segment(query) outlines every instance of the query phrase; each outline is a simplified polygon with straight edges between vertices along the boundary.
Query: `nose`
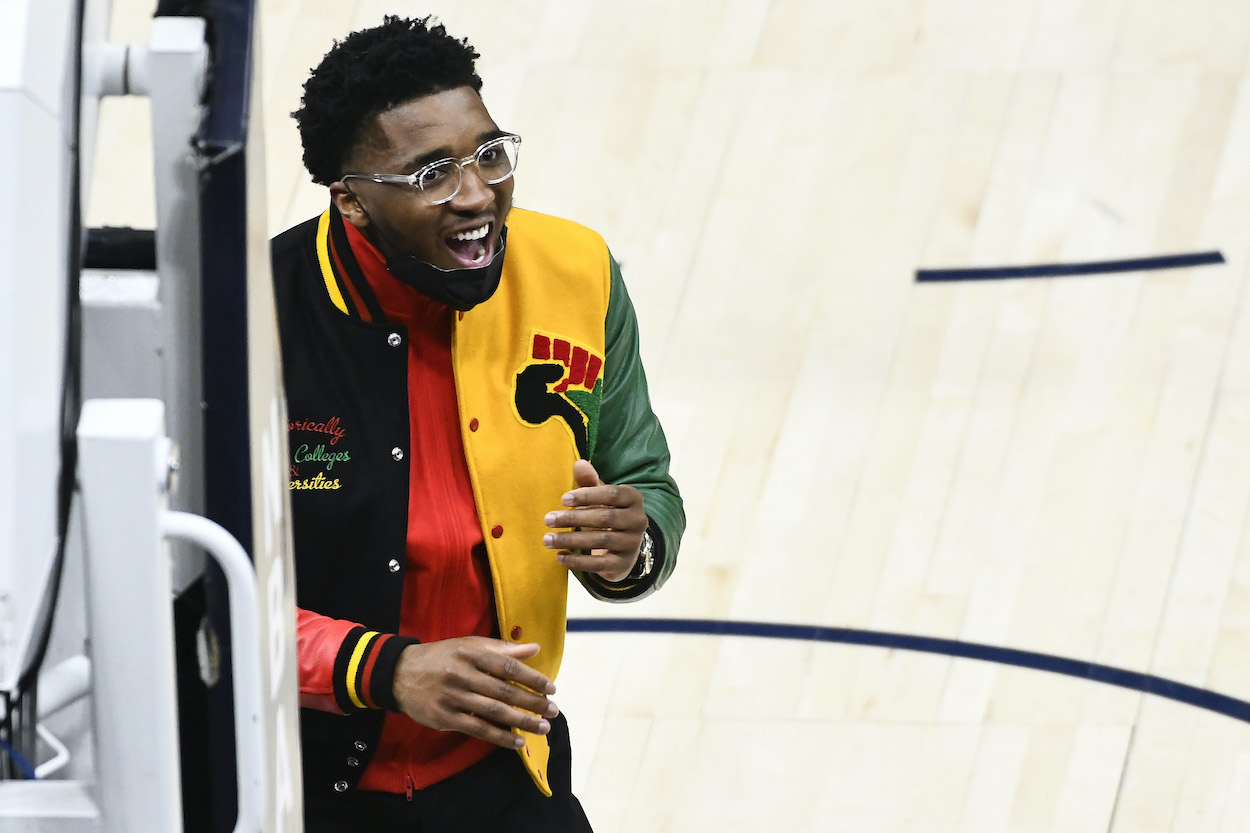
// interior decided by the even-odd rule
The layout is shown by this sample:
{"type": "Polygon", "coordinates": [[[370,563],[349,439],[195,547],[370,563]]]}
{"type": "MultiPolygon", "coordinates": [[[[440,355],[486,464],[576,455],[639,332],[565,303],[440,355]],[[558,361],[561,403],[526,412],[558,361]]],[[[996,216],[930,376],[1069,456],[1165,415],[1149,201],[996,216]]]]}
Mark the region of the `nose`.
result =
{"type": "Polygon", "coordinates": [[[464,166],[461,170],[462,181],[460,189],[450,202],[452,208],[457,211],[474,212],[483,210],[488,207],[494,199],[494,191],[481,177],[476,165],[471,164],[464,166]]]}

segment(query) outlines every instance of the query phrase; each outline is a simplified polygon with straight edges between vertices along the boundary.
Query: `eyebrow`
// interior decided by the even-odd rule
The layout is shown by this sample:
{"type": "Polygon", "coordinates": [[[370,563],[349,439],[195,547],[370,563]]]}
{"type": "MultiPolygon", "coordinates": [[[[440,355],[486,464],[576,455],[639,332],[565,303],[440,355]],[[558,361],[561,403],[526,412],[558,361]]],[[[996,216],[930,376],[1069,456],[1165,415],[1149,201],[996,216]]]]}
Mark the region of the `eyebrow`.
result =
{"type": "MultiPolygon", "coordinates": [[[[414,157],[408,161],[402,166],[402,170],[414,173],[426,165],[443,159],[456,158],[453,150],[446,146],[441,146],[414,157]]],[[[494,139],[512,134],[499,128],[495,128],[479,134],[476,140],[475,150],[483,144],[494,139]]]]}

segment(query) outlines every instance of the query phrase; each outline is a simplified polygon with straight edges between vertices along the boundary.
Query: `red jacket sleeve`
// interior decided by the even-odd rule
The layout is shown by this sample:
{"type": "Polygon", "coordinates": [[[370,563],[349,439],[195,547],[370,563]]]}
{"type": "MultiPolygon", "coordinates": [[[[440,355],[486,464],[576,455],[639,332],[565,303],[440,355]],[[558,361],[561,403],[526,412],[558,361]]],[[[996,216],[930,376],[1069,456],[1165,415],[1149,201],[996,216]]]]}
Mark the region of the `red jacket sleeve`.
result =
{"type": "Polygon", "coordinates": [[[393,696],[393,677],[400,653],[406,646],[418,643],[416,639],[371,631],[356,623],[332,618],[297,607],[297,650],[300,702],[302,707],[342,714],[369,709],[400,710],[393,696]]]}

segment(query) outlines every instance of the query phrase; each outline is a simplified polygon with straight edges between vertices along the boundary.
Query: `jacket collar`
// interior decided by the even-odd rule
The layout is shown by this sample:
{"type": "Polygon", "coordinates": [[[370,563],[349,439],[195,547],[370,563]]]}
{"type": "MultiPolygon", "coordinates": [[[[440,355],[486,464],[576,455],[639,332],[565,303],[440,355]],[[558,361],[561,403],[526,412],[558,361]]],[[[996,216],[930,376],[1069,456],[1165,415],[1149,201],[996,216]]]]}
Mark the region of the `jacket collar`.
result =
{"type": "Polygon", "coordinates": [[[449,309],[446,305],[433,300],[397,279],[387,270],[385,258],[361,232],[343,219],[337,208],[331,206],[319,219],[316,237],[316,249],[320,270],[329,300],[344,314],[367,321],[382,322],[445,315],[449,309]]]}

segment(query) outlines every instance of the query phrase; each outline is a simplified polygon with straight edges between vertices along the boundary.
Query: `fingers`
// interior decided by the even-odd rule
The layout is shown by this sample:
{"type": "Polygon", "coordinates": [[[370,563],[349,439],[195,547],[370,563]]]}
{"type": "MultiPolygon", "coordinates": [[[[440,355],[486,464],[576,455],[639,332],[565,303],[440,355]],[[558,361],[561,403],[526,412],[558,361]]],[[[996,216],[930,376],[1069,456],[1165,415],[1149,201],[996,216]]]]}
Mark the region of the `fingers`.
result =
{"type": "Polygon", "coordinates": [[[467,733],[481,732],[478,736],[493,743],[510,747],[523,745],[523,740],[512,732],[513,727],[533,734],[544,735],[550,732],[550,720],[560,712],[553,702],[545,700],[536,707],[542,710],[539,714],[533,713],[531,705],[511,705],[502,698],[512,699],[514,692],[523,691],[513,684],[505,684],[512,692],[490,691],[485,693],[465,692],[455,705],[464,728],[455,727],[467,733]]]}
{"type": "Polygon", "coordinates": [[[612,507],[597,505],[593,507],[550,511],[544,518],[545,526],[554,529],[579,528],[585,530],[616,531],[636,533],[640,534],[649,525],[640,497],[636,502],[631,500],[626,507],[612,507]]]}
{"type": "Polygon", "coordinates": [[[562,496],[561,503],[568,507],[597,507],[601,506],[621,508],[626,508],[642,503],[641,493],[633,486],[599,484],[571,490],[562,496]]]}
{"type": "Polygon", "coordinates": [[[596,553],[588,554],[562,553],[557,556],[558,561],[565,567],[570,570],[595,574],[608,581],[616,582],[622,580],[631,572],[637,558],[636,553],[632,555],[613,553],[596,553]]]}
{"type": "Polygon", "coordinates": [[[545,547],[565,552],[582,550],[636,556],[639,547],[642,531],[646,528],[645,524],[631,530],[591,529],[545,534],[543,539],[545,547]]]}
{"type": "MultiPolygon", "coordinates": [[[[455,725],[447,727],[447,731],[457,731],[469,736],[474,737],[503,748],[514,749],[522,748],[526,742],[523,737],[508,729],[490,722],[472,713],[465,713],[455,725]]],[[[537,734],[547,734],[545,730],[537,734]]]]}
{"type": "Polygon", "coordinates": [[[578,487],[563,495],[561,501],[565,506],[574,507],[591,506],[628,507],[637,502],[640,506],[642,501],[641,493],[633,487],[604,484],[593,465],[584,459],[574,462],[573,471],[574,480],[578,487]]]}
{"type": "Polygon", "coordinates": [[[555,686],[549,679],[522,662],[538,653],[539,647],[536,643],[517,644],[481,637],[466,637],[406,647],[396,670],[395,693],[402,710],[419,723],[438,730],[458,731],[507,748],[519,748],[525,741],[511,730],[516,729],[537,734],[550,732],[549,719],[559,714],[557,705],[544,695],[554,694],[555,686]]]}
{"type": "Polygon", "coordinates": [[[602,485],[603,481],[599,477],[595,468],[589,461],[583,460],[579,460],[574,463],[573,470],[574,479],[578,486],[583,487],[592,487],[602,485]]]}
{"type": "Polygon", "coordinates": [[[534,692],[554,693],[555,687],[546,677],[520,662],[520,658],[527,658],[537,653],[537,644],[512,645],[505,643],[501,649],[493,647],[484,654],[474,656],[480,674],[466,680],[466,689],[456,699],[454,709],[460,713],[458,730],[504,748],[521,748],[526,741],[513,732],[513,728],[545,736],[550,730],[549,719],[559,714],[558,706],[552,701],[534,692]]]}
{"type": "Polygon", "coordinates": [[[502,725],[514,726],[538,733],[545,733],[546,729],[536,721],[541,717],[555,717],[560,711],[553,701],[535,694],[513,683],[489,677],[482,677],[473,684],[472,696],[486,699],[491,705],[490,709],[469,706],[468,710],[502,725]],[[513,714],[515,708],[530,713],[526,715],[513,714]]]}
{"type": "MultiPolygon", "coordinates": [[[[572,570],[594,573],[609,581],[618,581],[628,575],[637,559],[643,534],[649,522],[640,508],[635,517],[622,511],[612,509],[613,517],[604,523],[620,528],[583,528],[567,531],[546,533],[543,540],[546,547],[557,550],[557,559],[565,567],[572,570]]],[[[553,517],[562,513],[551,513],[548,517],[550,525],[553,517]]],[[[588,516],[592,510],[586,510],[588,516]]]]}
{"type": "Polygon", "coordinates": [[[592,507],[551,511],[544,517],[546,527],[562,531],[545,533],[543,541],[547,548],[561,550],[599,550],[633,556],[637,554],[642,535],[650,523],[642,505],[641,495],[632,487],[605,486],[595,490],[619,490],[618,494],[622,496],[623,507],[596,505],[592,507]]]}
{"type": "MultiPolygon", "coordinates": [[[[553,683],[544,675],[520,661],[538,654],[539,648],[538,643],[529,643],[517,644],[500,642],[499,647],[493,646],[486,654],[477,656],[479,670],[493,678],[498,679],[506,683],[516,683],[535,692],[547,695],[554,694],[556,689],[553,683]]],[[[499,642],[494,639],[487,642],[499,642]]]]}
{"type": "Polygon", "coordinates": [[[555,529],[576,527],[606,530],[616,529],[630,531],[640,531],[646,527],[646,517],[641,507],[624,509],[601,507],[573,510],[556,510],[548,513],[544,519],[546,526],[555,529]]]}
{"type": "Polygon", "coordinates": [[[589,461],[581,460],[574,463],[573,474],[578,487],[564,494],[560,503],[569,508],[549,512],[544,519],[547,527],[563,531],[546,533],[542,541],[546,547],[558,551],[557,558],[568,569],[593,573],[609,581],[620,581],[631,572],[649,521],[644,510],[642,493],[634,486],[605,484],[589,461]]]}

